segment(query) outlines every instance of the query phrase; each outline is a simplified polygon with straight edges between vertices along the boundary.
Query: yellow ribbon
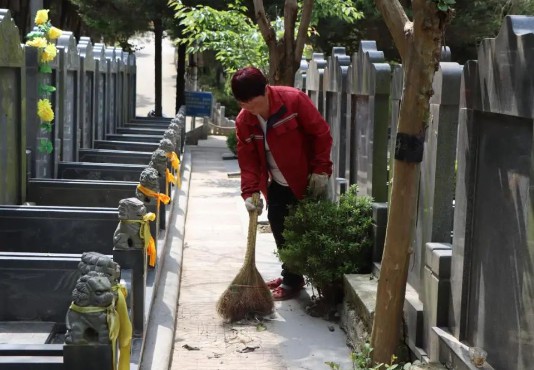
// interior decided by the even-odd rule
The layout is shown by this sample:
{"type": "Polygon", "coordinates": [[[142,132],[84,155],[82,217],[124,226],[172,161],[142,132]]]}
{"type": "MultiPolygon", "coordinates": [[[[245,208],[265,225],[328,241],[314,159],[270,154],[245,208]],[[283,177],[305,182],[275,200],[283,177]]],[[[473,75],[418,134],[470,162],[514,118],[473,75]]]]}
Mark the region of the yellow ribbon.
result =
{"type": "Polygon", "coordinates": [[[180,163],[180,161],[176,153],[176,152],[173,151],[171,152],[166,153],[167,158],[169,158],[170,159],[172,168],[176,171],[178,170],[180,163]]]}
{"type": "Polygon", "coordinates": [[[118,345],[120,353],[118,365],[118,370],[130,370],[131,341],[132,337],[132,325],[129,318],[127,304],[126,305],[127,288],[120,284],[117,284],[111,288],[118,293],[118,297],[116,305],[116,312],[118,316],[119,329],[118,336],[118,345]]]}
{"type": "Polygon", "coordinates": [[[132,326],[129,317],[125,298],[127,291],[123,285],[119,284],[112,287],[112,290],[117,292],[117,301],[106,307],[101,307],[93,306],[81,307],[71,302],[70,310],[80,313],[91,313],[106,312],[106,317],[108,326],[109,336],[112,348],[113,368],[120,370],[129,370],[130,366],[130,359],[132,332],[132,326]],[[119,344],[120,356],[118,369],[116,366],[116,359],[115,355],[117,339],[119,339],[119,344]]]}
{"type": "MultiPolygon", "coordinates": [[[[179,167],[180,169],[180,161],[175,151],[167,153],[166,152],[166,156],[171,160],[171,165],[174,171],[177,172],[174,183],[178,188],[181,188],[181,183],[180,172],[179,167]]],[[[170,182],[173,180],[168,180],[166,181],[170,182]]]]}
{"type": "Polygon", "coordinates": [[[144,215],[142,220],[122,220],[119,222],[130,223],[141,223],[139,234],[140,238],[143,239],[147,255],[149,258],[149,265],[154,268],[156,261],[157,253],[154,240],[151,234],[150,229],[149,222],[156,220],[156,214],[150,212],[144,215]]]}
{"type": "Polygon", "coordinates": [[[140,184],[138,184],[137,189],[146,196],[155,198],[158,202],[158,208],[159,206],[159,202],[161,202],[165,204],[165,205],[169,203],[170,202],[170,198],[168,195],[161,193],[153,191],[147,188],[140,184]]]}

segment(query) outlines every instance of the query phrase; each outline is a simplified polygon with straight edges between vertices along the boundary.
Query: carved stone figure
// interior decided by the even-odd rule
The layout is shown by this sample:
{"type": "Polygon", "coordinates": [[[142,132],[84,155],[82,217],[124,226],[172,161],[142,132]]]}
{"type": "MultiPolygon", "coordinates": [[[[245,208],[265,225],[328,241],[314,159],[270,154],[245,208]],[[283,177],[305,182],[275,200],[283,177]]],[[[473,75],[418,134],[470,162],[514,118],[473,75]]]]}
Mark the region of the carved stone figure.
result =
{"type": "Polygon", "coordinates": [[[163,150],[166,154],[175,151],[175,146],[171,140],[166,138],[165,138],[161,140],[160,139],[159,149],[163,150]]]}
{"type": "Polygon", "coordinates": [[[169,139],[173,145],[175,148],[177,144],[177,139],[179,135],[180,134],[176,133],[173,129],[168,129],[164,131],[163,139],[169,139]]]}
{"type": "Polygon", "coordinates": [[[114,302],[114,296],[109,279],[103,274],[93,271],[80,277],[72,293],[73,303],[67,312],[66,321],[66,326],[67,330],[64,341],[68,344],[89,344],[93,343],[106,344],[110,342],[106,308],[114,302]],[[92,311],[97,312],[82,312],[90,306],[92,311]]]}
{"type": "Polygon", "coordinates": [[[149,167],[151,167],[157,170],[159,176],[161,177],[165,177],[165,170],[167,167],[168,159],[164,150],[160,149],[157,149],[152,153],[151,160],[149,163],[149,167]]]}
{"type": "Polygon", "coordinates": [[[110,257],[100,253],[94,252],[84,252],[81,257],[81,261],[78,265],[78,268],[82,275],[85,275],[92,271],[104,274],[109,280],[112,286],[118,284],[120,281],[120,268],[119,264],[114,261],[110,257]]]}
{"type": "MultiPolygon", "coordinates": [[[[141,172],[140,177],[140,185],[149,190],[150,191],[158,193],[159,191],[159,176],[158,172],[155,168],[151,167],[147,167],[141,172]]],[[[156,204],[156,199],[147,195],[143,193],[138,189],[136,189],[136,196],[139,200],[143,201],[145,205],[150,204],[156,204]]]]}
{"type": "Polygon", "coordinates": [[[131,220],[142,220],[147,212],[146,208],[143,202],[136,198],[127,198],[119,201],[118,212],[119,223],[114,233],[113,241],[114,249],[124,250],[133,249],[131,248],[140,249],[144,247],[144,241],[141,239],[140,234],[141,223],[133,222],[130,223],[122,221],[131,220]]]}

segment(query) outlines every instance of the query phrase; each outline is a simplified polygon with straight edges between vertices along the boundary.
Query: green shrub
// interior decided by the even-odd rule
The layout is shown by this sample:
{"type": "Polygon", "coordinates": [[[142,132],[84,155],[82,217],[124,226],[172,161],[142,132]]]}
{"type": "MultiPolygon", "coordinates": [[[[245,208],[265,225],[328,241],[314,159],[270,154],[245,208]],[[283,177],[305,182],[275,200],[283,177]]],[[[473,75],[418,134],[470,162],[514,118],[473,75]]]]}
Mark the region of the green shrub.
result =
{"type": "Polygon", "coordinates": [[[226,143],[229,150],[235,155],[237,155],[237,138],[235,130],[228,134],[227,136],[226,143]]]}
{"type": "Polygon", "coordinates": [[[357,188],[354,184],[347,192],[340,197],[339,205],[328,200],[304,200],[292,209],[285,222],[285,230],[283,234],[286,241],[284,248],[278,251],[278,256],[291,270],[304,275],[317,289],[320,297],[333,287],[340,287],[343,275],[349,273],[370,273],[371,261],[372,235],[372,218],[371,197],[357,196],[357,188]]]}

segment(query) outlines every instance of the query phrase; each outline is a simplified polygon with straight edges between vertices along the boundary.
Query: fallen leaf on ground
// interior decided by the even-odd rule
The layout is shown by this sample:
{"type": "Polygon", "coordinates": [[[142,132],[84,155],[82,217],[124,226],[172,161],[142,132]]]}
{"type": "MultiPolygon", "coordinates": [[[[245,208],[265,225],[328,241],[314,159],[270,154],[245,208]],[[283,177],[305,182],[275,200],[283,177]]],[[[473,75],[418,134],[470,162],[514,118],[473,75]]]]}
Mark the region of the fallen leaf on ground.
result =
{"type": "Polygon", "coordinates": [[[259,346],[252,347],[248,347],[249,346],[245,347],[245,348],[241,350],[237,350],[237,352],[242,353],[247,353],[252,352],[259,348],[259,346]]]}
{"type": "Polygon", "coordinates": [[[187,344],[183,345],[182,348],[192,351],[190,350],[200,350],[199,347],[194,347],[187,344]]]}

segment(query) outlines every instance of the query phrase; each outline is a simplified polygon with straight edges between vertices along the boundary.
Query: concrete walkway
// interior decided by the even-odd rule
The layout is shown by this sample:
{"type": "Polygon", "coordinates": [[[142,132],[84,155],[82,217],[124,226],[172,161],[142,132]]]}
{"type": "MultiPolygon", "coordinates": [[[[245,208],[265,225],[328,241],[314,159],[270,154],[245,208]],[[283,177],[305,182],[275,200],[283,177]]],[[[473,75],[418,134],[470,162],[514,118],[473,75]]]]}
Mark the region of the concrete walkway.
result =
{"type": "MultiPolygon", "coordinates": [[[[350,351],[345,344],[345,335],[337,325],[305,314],[305,307],[312,294],[310,287],[297,299],[276,303],[276,313],[261,327],[258,323],[224,324],[216,312],[216,302],[239,271],[245,254],[248,217],[240,193],[240,178],[229,178],[228,174],[239,170],[236,160],[222,160],[222,154],[229,154],[224,137],[211,136],[197,146],[187,146],[182,163],[183,173],[182,189],[173,194],[177,199],[170,215],[170,226],[163,243],[161,276],[149,319],[141,370],[232,369],[257,370],[298,369],[329,369],[325,361],[333,361],[341,364],[344,370],[352,369],[349,358],[350,351]]],[[[137,53],[137,114],[143,116],[153,108],[153,37],[149,34],[138,38],[138,44],[144,48],[137,53]]],[[[266,279],[278,276],[280,265],[274,253],[276,247],[271,233],[260,233],[257,237],[256,260],[258,269],[266,279]]],[[[173,66],[174,48],[166,38],[163,47],[163,115],[170,117],[174,116],[175,72],[173,66]]],[[[266,221],[265,211],[260,220],[266,221]]]]}
{"type": "MultiPolygon", "coordinates": [[[[239,178],[229,178],[228,173],[238,171],[237,160],[223,160],[223,154],[229,154],[224,137],[211,136],[197,146],[188,148],[191,154],[191,175],[188,190],[188,200],[183,247],[182,266],[171,369],[256,369],[260,370],[291,369],[327,369],[326,360],[341,363],[343,369],[350,369],[350,351],[345,344],[345,335],[337,325],[319,318],[313,318],[305,313],[305,307],[312,293],[310,288],[297,299],[276,303],[276,312],[262,326],[257,322],[234,324],[225,324],[216,312],[216,302],[240,269],[245,254],[248,216],[240,196],[239,178]]],[[[259,233],[257,237],[257,268],[266,279],[277,276],[280,271],[280,265],[274,253],[275,243],[271,233],[259,233]]],[[[260,221],[266,218],[262,214],[260,221]]]]}

